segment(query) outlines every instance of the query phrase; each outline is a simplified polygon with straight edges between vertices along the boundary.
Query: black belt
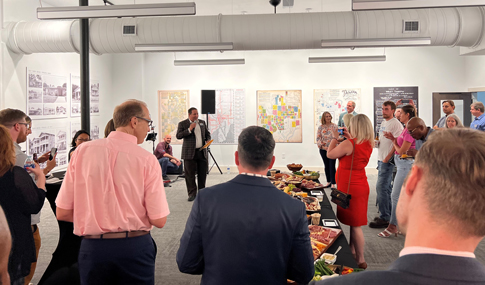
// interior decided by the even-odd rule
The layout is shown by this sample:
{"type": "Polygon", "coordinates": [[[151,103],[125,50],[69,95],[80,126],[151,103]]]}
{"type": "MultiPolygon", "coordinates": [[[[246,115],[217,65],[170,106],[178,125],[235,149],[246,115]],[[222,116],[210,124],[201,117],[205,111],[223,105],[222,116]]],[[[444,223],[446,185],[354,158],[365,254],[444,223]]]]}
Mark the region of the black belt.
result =
{"type": "Polygon", "coordinates": [[[136,237],[146,235],[150,232],[148,231],[128,231],[124,232],[111,232],[99,235],[87,235],[83,237],[86,239],[118,239],[123,238],[136,237]]]}

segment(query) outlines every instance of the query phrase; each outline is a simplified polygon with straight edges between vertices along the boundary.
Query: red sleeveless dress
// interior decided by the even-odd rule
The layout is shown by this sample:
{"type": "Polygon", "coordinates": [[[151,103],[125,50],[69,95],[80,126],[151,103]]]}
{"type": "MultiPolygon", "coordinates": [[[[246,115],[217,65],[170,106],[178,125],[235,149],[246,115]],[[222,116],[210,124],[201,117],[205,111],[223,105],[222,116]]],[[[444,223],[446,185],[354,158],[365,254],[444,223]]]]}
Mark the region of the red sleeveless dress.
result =
{"type": "MultiPolygon", "coordinates": [[[[351,177],[349,194],[351,194],[349,208],[345,209],[337,206],[337,217],[341,223],[355,227],[367,225],[367,213],[369,193],[369,187],[365,170],[372,153],[372,146],[366,141],[359,144],[355,144],[355,140],[348,140],[354,144],[354,150],[355,154],[354,159],[351,177]]],[[[352,154],[339,159],[339,165],[336,176],[338,189],[346,194],[349,184],[349,178],[352,161],[352,154]]]]}

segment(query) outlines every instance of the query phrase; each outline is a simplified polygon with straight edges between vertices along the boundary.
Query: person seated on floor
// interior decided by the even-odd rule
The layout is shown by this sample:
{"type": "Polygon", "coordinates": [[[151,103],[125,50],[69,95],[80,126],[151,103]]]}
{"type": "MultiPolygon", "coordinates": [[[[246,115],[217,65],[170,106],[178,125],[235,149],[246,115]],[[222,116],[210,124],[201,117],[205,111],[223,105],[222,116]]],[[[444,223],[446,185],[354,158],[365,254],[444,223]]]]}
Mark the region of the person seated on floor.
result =
{"type": "Polygon", "coordinates": [[[181,240],[176,259],[180,271],[189,274],[202,274],[201,284],[286,284],[287,278],[303,284],[309,283],[314,274],[313,257],[305,208],[304,204],[274,187],[266,175],[276,159],[273,155],[275,144],[272,133],[262,127],[251,126],[244,129],[239,136],[235,160],[239,173],[235,178],[227,182],[200,190],[196,197],[181,240]]]}
{"type": "Polygon", "coordinates": [[[172,135],[168,134],[164,137],[164,141],[160,142],[155,149],[154,154],[158,160],[160,164],[162,171],[163,180],[165,181],[170,180],[166,173],[177,172],[181,164],[181,161],[173,156],[172,146],[170,146],[171,140],[171,136],[172,135]]]}
{"type": "Polygon", "coordinates": [[[480,242],[485,236],[485,183],[485,144],[476,143],[485,141],[485,133],[463,128],[454,128],[434,132],[418,152],[415,162],[402,188],[397,208],[397,216],[401,230],[405,233],[405,243],[398,259],[385,271],[370,271],[314,282],[310,284],[424,284],[428,285],[485,284],[485,267],[475,257],[474,252],[480,242]]]}

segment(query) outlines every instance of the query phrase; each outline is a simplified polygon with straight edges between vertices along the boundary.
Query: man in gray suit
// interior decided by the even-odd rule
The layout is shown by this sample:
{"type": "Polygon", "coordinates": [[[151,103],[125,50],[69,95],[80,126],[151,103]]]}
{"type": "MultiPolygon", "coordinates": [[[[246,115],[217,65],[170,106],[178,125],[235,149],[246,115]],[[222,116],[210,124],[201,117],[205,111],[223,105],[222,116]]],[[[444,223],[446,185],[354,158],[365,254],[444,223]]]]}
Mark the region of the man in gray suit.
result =
{"type": "Polygon", "coordinates": [[[485,236],[485,170],[485,144],[476,142],[485,142],[485,136],[483,132],[462,128],[455,128],[435,132],[419,150],[414,164],[403,186],[397,207],[397,216],[400,228],[406,235],[405,246],[397,260],[385,271],[369,271],[316,282],[312,284],[422,284],[430,285],[485,284],[485,267],[475,257],[474,252],[478,244],[485,236]]]}
{"type": "Polygon", "coordinates": [[[182,152],[181,157],[184,161],[184,165],[185,177],[188,194],[188,201],[193,201],[197,194],[197,189],[201,189],[205,188],[206,177],[208,168],[207,149],[201,149],[211,138],[210,132],[208,130],[205,121],[198,119],[198,110],[192,106],[188,111],[188,119],[179,122],[176,137],[178,139],[183,139],[182,152]],[[197,183],[196,185],[195,178],[197,172],[197,183]]]}

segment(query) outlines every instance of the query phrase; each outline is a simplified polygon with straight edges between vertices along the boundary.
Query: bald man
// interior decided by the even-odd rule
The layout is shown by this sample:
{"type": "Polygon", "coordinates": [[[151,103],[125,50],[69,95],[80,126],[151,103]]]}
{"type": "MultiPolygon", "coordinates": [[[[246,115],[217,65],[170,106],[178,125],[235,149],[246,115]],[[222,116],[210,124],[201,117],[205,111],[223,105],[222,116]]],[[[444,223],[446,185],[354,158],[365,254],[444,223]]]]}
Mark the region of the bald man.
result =
{"type": "Polygon", "coordinates": [[[177,172],[181,164],[180,160],[173,156],[172,146],[170,146],[171,140],[172,138],[170,134],[167,134],[164,138],[163,142],[160,142],[155,149],[154,154],[158,160],[162,170],[163,181],[171,181],[167,175],[168,172],[175,173],[177,172]]]}
{"type": "Polygon", "coordinates": [[[347,112],[348,113],[344,113],[344,112],[340,114],[338,123],[338,127],[344,127],[345,125],[343,119],[344,115],[347,114],[357,115],[358,113],[357,114],[354,110],[356,106],[356,103],[353,101],[348,101],[346,106],[347,112]]]}
{"type": "Polygon", "coordinates": [[[406,154],[415,157],[417,153],[422,146],[428,139],[429,135],[434,131],[434,129],[426,126],[425,122],[420,118],[416,117],[415,117],[408,121],[407,127],[408,131],[415,140],[416,145],[416,149],[409,149],[406,154]]]}

